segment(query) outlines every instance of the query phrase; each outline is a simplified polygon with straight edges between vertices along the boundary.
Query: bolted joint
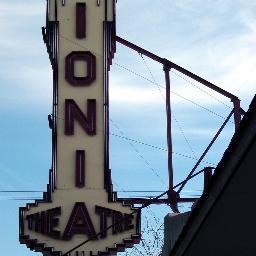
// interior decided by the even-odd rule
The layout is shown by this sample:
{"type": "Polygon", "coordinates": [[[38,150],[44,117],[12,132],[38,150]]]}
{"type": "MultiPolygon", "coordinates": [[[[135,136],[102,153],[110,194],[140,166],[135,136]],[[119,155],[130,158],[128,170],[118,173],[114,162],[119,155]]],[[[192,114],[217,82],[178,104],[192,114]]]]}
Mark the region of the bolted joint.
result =
{"type": "Polygon", "coordinates": [[[168,197],[169,205],[174,213],[179,213],[178,204],[178,200],[179,202],[180,197],[179,193],[175,191],[172,189],[173,190],[169,190],[168,193],[168,197]]]}
{"type": "Polygon", "coordinates": [[[180,198],[180,197],[179,193],[174,190],[169,190],[167,194],[168,194],[168,199],[170,203],[170,204],[174,204],[178,202],[180,198]]]}
{"type": "Polygon", "coordinates": [[[172,66],[169,60],[165,59],[164,58],[162,62],[163,64],[163,70],[166,71],[170,71],[172,67],[172,66]]]}
{"type": "Polygon", "coordinates": [[[233,96],[231,99],[231,102],[236,103],[236,102],[240,102],[241,101],[237,96],[233,96]]]}

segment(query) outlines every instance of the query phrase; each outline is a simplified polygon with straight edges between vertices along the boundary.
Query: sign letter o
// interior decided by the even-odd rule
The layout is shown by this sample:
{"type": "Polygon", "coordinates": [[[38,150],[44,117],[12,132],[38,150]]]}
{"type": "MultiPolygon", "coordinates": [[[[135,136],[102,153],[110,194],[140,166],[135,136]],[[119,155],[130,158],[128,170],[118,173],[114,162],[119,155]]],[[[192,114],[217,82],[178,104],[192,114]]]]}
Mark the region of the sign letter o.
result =
{"type": "Polygon", "coordinates": [[[74,51],[67,55],[65,62],[65,77],[68,82],[72,85],[75,86],[87,86],[91,84],[96,78],[96,58],[91,52],[87,51],[74,51]],[[87,66],[87,75],[82,77],[76,77],[75,74],[75,61],[82,61],[86,62],[87,66]]]}

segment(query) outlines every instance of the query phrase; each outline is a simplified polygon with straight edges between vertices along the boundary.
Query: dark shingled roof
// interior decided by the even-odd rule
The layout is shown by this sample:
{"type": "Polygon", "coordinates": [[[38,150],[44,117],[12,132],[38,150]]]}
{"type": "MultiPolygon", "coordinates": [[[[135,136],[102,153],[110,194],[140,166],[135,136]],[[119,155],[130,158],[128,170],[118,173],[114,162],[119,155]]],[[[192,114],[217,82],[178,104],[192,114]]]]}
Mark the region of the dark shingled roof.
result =
{"type": "Polygon", "coordinates": [[[191,215],[183,229],[178,239],[170,253],[170,256],[175,256],[178,251],[185,243],[185,248],[187,248],[193,236],[195,235],[201,224],[207,216],[213,207],[215,202],[221,194],[222,191],[231,179],[236,171],[238,166],[245,156],[251,144],[256,141],[256,95],[255,95],[249,107],[249,109],[244,116],[241,122],[240,126],[238,130],[234,135],[230,143],[216,169],[210,184],[207,190],[201,197],[193,211],[192,210],[191,215]],[[197,225],[196,222],[199,223],[199,227],[193,230],[194,234],[191,234],[192,229],[197,225]],[[214,192],[216,196],[217,193],[217,197],[213,197],[210,195],[214,192]],[[238,146],[243,145],[243,150],[238,146]],[[234,156],[238,157],[234,162],[234,156]]]}

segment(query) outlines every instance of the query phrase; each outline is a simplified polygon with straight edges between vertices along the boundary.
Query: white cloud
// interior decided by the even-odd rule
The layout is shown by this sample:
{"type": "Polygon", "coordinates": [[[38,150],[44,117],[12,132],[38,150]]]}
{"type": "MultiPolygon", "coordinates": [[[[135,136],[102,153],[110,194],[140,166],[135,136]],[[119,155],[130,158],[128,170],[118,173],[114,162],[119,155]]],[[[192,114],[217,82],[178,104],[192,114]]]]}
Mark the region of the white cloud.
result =
{"type": "MultiPolygon", "coordinates": [[[[187,0],[183,1],[158,1],[152,2],[149,7],[146,1],[141,1],[135,5],[130,0],[124,0],[118,3],[118,21],[118,34],[143,47],[171,60],[195,73],[222,88],[238,96],[242,101],[242,105],[246,108],[256,91],[256,77],[253,75],[256,62],[256,48],[255,44],[256,38],[256,21],[255,10],[256,4],[249,1],[227,0],[226,2],[209,0],[204,2],[187,0]],[[136,29],[132,26],[136,20],[136,29]],[[144,7],[145,11],[139,11],[144,7]],[[130,12],[126,12],[129,8],[130,12]],[[129,15],[132,11],[133,15],[129,15]]],[[[193,100],[201,104],[216,107],[219,103],[215,100],[194,88],[190,87],[186,82],[180,82],[171,75],[172,83],[179,85],[177,92],[184,96],[187,95],[193,100]]],[[[230,100],[215,93],[201,85],[201,88],[205,89],[211,94],[230,105],[230,100]]],[[[159,74],[160,71],[152,68],[152,74],[159,74]]],[[[124,54],[125,50],[121,49],[117,54],[124,54]]],[[[174,103],[180,103],[185,101],[179,100],[174,100],[174,103]]],[[[134,65],[132,70],[138,70],[138,66],[134,65]]],[[[129,63],[136,54],[135,53],[129,59],[129,63]]],[[[173,96],[174,99],[179,97],[173,96]]]]}
{"type": "Polygon", "coordinates": [[[7,101],[11,102],[14,104],[18,104],[34,106],[48,106],[51,104],[52,94],[52,76],[50,68],[34,66],[36,67],[28,66],[21,66],[18,70],[14,70],[13,74],[11,69],[6,76],[8,82],[5,83],[1,89],[1,102],[3,103],[7,101]],[[13,82],[12,75],[15,75],[15,82],[13,82]]]}
{"type": "MultiPolygon", "coordinates": [[[[210,127],[212,128],[194,127],[196,128],[188,128],[186,129],[186,133],[187,135],[192,137],[193,136],[197,136],[201,138],[204,137],[208,137],[213,138],[213,137],[216,133],[218,131],[219,127],[217,129],[216,127],[214,128],[210,127]]],[[[221,133],[222,136],[229,136],[234,133],[234,129],[230,128],[228,129],[224,129],[221,133]]]]}
{"type": "Polygon", "coordinates": [[[5,17],[9,19],[15,17],[16,17],[18,22],[23,16],[23,18],[27,18],[28,16],[32,16],[35,18],[42,13],[42,10],[45,10],[45,1],[35,1],[19,2],[11,0],[14,2],[8,2],[8,1],[0,3],[0,18],[5,17]]]}
{"type": "Polygon", "coordinates": [[[34,1],[30,0],[26,1],[17,1],[14,0],[10,1],[2,1],[0,4],[0,31],[1,35],[0,46],[0,55],[6,59],[11,58],[20,58],[26,56],[26,57],[40,53],[40,49],[43,45],[41,31],[41,26],[43,26],[45,22],[45,1],[34,1]]]}
{"type": "MultiPolygon", "coordinates": [[[[135,76],[129,73],[124,74],[122,73],[114,73],[111,77],[110,73],[110,101],[117,103],[129,103],[139,105],[147,104],[154,105],[158,105],[165,106],[165,84],[156,84],[150,79],[152,82],[145,80],[141,79],[137,82],[137,86],[135,87],[130,80],[135,76]]],[[[176,73],[170,72],[171,80],[171,104],[184,109],[187,109],[192,106],[191,104],[195,105],[195,103],[206,107],[214,107],[216,106],[221,107],[223,103],[231,107],[232,109],[232,105],[228,99],[219,95],[214,91],[206,87],[179,73],[175,72],[176,73]]]]}
{"type": "Polygon", "coordinates": [[[222,62],[222,66],[227,72],[218,78],[219,82],[223,84],[227,90],[234,92],[243,98],[243,96],[247,97],[253,93],[256,93],[256,80],[254,75],[255,71],[256,63],[256,54],[252,56],[251,51],[243,50],[236,52],[231,56],[226,57],[222,62]]]}
{"type": "Polygon", "coordinates": [[[162,99],[160,94],[155,93],[154,88],[150,87],[141,86],[135,87],[130,84],[124,79],[119,79],[116,77],[111,77],[110,82],[110,101],[114,103],[119,103],[121,104],[126,103],[138,105],[148,104],[155,105],[161,105],[163,104],[162,99]]]}

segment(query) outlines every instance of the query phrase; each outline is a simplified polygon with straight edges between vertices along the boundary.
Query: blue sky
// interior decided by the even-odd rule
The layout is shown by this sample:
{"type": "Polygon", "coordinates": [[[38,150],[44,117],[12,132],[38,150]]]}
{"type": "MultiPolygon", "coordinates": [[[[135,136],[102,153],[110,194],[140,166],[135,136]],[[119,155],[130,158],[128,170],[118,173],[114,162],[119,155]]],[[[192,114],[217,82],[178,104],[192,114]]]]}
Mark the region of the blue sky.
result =
{"type": "MultiPolygon", "coordinates": [[[[256,81],[254,70],[256,63],[256,4],[252,1],[186,0],[180,1],[118,0],[117,11],[117,29],[118,35],[182,66],[238,96],[241,100],[242,107],[246,110],[256,90],[256,81]]],[[[47,116],[51,111],[51,96],[52,86],[50,65],[41,34],[41,28],[45,21],[45,0],[16,0],[8,1],[0,0],[0,30],[1,34],[0,45],[0,116],[1,120],[0,133],[0,175],[0,190],[44,190],[47,182],[50,165],[51,147],[50,131],[48,127],[47,116]]],[[[126,137],[166,149],[164,94],[164,78],[161,66],[146,58],[142,59],[139,54],[118,46],[111,72],[110,88],[111,110],[111,165],[115,190],[167,190],[167,151],[153,149],[130,140],[130,143],[118,136],[126,137]]],[[[209,141],[230,111],[223,103],[231,107],[229,100],[178,74],[171,72],[171,100],[173,112],[173,139],[175,184],[183,179],[196,161],[209,141]],[[206,110],[176,95],[178,94],[203,106],[206,110]],[[180,153],[192,158],[179,157],[180,153]],[[184,140],[184,133],[190,145],[184,140]]],[[[24,205],[27,201],[8,200],[9,198],[40,197],[42,193],[32,194],[8,194],[0,193],[0,216],[1,238],[0,251],[4,251],[6,256],[17,255],[37,255],[18,243],[18,207],[24,205]]],[[[216,164],[221,157],[235,129],[231,121],[201,167],[211,163],[216,164]]],[[[190,183],[185,188],[184,196],[199,194],[202,186],[200,178],[190,183]]],[[[152,207],[158,216],[163,216],[170,210],[166,207],[152,207]]],[[[119,193],[123,196],[131,194],[119,193]]]]}

